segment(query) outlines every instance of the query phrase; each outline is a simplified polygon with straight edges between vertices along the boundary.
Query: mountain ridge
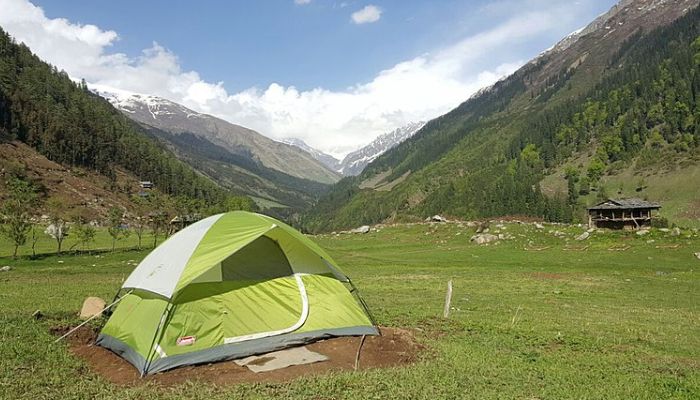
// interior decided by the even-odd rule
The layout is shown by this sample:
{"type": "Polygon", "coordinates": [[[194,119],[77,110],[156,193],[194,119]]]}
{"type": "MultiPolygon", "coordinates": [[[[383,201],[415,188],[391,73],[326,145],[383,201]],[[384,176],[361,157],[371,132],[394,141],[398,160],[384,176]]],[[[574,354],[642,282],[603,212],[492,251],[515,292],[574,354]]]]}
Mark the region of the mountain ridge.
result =
{"type": "Polygon", "coordinates": [[[240,154],[247,153],[267,167],[303,179],[313,180],[325,184],[333,183],[339,179],[338,175],[327,168],[307,153],[293,146],[273,140],[251,129],[240,126],[211,115],[194,111],[180,104],[158,96],[130,92],[97,85],[93,87],[98,94],[106,99],[131,119],[143,124],[174,134],[189,133],[205,138],[216,145],[226,148],[233,153],[240,154]]]}
{"type": "MultiPolygon", "coordinates": [[[[509,76],[482,90],[448,113],[430,121],[415,135],[376,159],[357,177],[343,179],[333,187],[305,217],[305,227],[312,231],[342,228],[394,219],[416,219],[437,213],[472,218],[509,214],[525,214],[553,220],[572,220],[582,205],[576,203],[578,188],[592,191],[605,182],[596,174],[601,167],[604,175],[613,173],[619,164],[633,162],[652,133],[660,133],[666,149],[697,149],[697,140],[691,138],[689,144],[679,144],[673,125],[667,130],[663,125],[636,128],[629,121],[647,117],[638,113],[649,105],[627,94],[642,91],[653,100],[652,79],[658,79],[665,65],[674,65],[678,78],[694,85],[693,67],[677,68],[673,63],[686,64],[690,45],[698,33],[698,1],[627,0],[618,4],[577,33],[568,36],[509,76]],[[581,182],[572,180],[574,187],[569,200],[566,193],[545,196],[540,189],[540,180],[578,151],[594,151],[596,163],[576,166],[581,182]],[[578,136],[573,145],[561,141],[566,133],[557,131],[597,113],[598,117],[586,129],[574,127],[578,136]],[[661,47],[667,40],[677,47],[661,47]],[[594,108],[612,107],[608,112],[594,108]]],[[[692,97],[681,99],[689,102],[693,111],[692,97]]],[[[669,114],[667,120],[676,118],[669,114]]]]}
{"type": "Polygon", "coordinates": [[[354,151],[349,153],[341,160],[339,160],[332,156],[310,146],[302,140],[297,138],[287,138],[282,141],[285,143],[296,146],[310,154],[329,168],[339,173],[344,176],[354,176],[360,174],[368,164],[385,152],[399,144],[413,135],[425,125],[425,121],[412,122],[386,133],[380,135],[366,145],[354,151]]]}

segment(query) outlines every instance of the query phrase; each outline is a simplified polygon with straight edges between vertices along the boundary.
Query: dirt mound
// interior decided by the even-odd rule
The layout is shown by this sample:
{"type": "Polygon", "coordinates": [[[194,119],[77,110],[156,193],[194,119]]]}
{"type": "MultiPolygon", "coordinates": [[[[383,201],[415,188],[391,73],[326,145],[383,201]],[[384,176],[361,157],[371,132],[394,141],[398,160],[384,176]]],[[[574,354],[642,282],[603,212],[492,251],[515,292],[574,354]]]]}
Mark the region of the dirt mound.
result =
{"type": "MultiPolygon", "coordinates": [[[[355,360],[361,337],[342,337],[318,341],[307,345],[307,349],[327,356],[329,360],[312,364],[293,366],[269,372],[254,373],[245,367],[239,366],[232,361],[226,361],[204,365],[183,367],[142,378],[133,366],[112,352],[94,344],[97,334],[92,328],[83,327],[72,334],[68,339],[71,352],[85,361],[91,370],[114,384],[130,386],[145,384],[151,382],[164,386],[170,386],[189,381],[197,381],[225,385],[248,382],[284,381],[303,376],[317,375],[331,371],[354,370],[355,360]]],[[[423,347],[416,341],[412,332],[403,329],[381,327],[382,336],[366,336],[360,355],[359,369],[400,366],[415,362],[423,347]]],[[[54,335],[61,335],[68,331],[68,327],[58,327],[51,330],[54,335]]]]}

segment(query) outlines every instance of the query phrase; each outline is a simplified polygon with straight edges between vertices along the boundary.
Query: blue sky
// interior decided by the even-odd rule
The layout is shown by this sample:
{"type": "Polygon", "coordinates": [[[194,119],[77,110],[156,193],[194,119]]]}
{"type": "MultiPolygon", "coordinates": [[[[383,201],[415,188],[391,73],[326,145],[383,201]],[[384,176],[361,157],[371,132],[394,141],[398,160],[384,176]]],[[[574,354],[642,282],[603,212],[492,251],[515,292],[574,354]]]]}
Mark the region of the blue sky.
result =
{"type": "Polygon", "coordinates": [[[260,1],[116,1],[0,0],[0,8],[15,10],[12,16],[0,16],[0,26],[26,43],[41,56],[65,69],[70,75],[98,85],[161,96],[257,130],[273,138],[300,137],[312,145],[339,156],[367,142],[379,134],[413,120],[433,118],[457,105],[478,89],[512,71],[572,31],[583,26],[615,4],[610,0],[388,1],[314,0],[301,4],[292,0],[260,1]],[[351,16],[366,7],[365,19],[356,24],[351,16]]]}

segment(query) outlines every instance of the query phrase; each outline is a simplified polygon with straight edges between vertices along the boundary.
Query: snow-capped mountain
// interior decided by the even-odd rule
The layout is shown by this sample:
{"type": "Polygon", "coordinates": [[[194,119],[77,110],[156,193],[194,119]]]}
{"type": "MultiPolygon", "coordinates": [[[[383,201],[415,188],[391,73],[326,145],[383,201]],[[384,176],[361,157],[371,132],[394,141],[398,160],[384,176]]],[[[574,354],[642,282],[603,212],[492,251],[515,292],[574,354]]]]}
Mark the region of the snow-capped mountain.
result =
{"type": "Polygon", "coordinates": [[[337,171],[345,176],[352,176],[360,174],[368,164],[385,152],[412,136],[424,126],[425,122],[421,121],[411,123],[379,136],[365,147],[350,153],[341,161],[340,166],[337,171]]]}
{"type": "Polygon", "coordinates": [[[286,138],[281,140],[281,142],[300,148],[308,153],[317,160],[330,169],[337,172],[340,168],[341,161],[330,155],[312,147],[302,140],[297,138],[286,138]]]}
{"type": "Polygon", "coordinates": [[[157,96],[135,93],[92,84],[91,89],[97,94],[105,98],[114,106],[134,121],[174,135],[190,134],[207,141],[226,150],[232,154],[249,158],[252,162],[261,162],[264,166],[295,177],[328,184],[338,180],[338,175],[306,152],[294,146],[273,140],[253,130],[231,123],[210,115],[196,112],[182,105],[157,96]]]}

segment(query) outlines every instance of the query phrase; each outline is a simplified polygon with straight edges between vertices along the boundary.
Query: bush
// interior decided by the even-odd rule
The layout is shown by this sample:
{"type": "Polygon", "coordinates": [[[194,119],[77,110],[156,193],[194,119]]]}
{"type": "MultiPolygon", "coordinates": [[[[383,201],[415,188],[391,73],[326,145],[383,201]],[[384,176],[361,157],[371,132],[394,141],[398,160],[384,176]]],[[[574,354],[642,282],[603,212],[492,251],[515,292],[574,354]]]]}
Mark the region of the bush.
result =
{"type": "Polygon", "coordinates": [[[669,226],[669,222],[667,218],[662,216],[658,216],[654,218],[653,218],[651,222],[651,226],[655,228],[668,228],[669,226]]]}

